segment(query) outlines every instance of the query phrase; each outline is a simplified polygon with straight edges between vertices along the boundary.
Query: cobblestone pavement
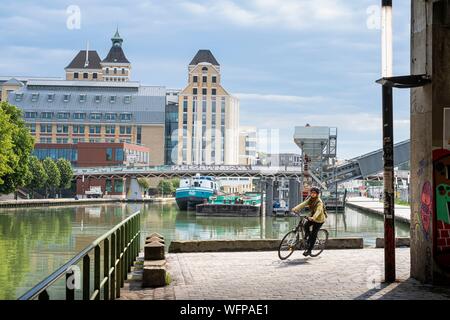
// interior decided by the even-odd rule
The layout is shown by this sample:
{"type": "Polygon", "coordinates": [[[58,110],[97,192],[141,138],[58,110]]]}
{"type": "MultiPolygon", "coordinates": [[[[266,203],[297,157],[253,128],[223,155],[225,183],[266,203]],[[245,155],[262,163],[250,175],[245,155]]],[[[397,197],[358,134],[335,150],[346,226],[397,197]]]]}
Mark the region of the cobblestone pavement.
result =
{"type": "Polygon", "coordinates": [[[410,261],[408,248],[397,249],[397,274],[398,282],[390,285],[381,283],[377,289],[371,280],[382,280],[384,270],[383,263],[384,253],[383,249],[329,250],[316,258],[304,258],[300,252],[295,252],[290,260],[280,261],[276,252],[199,253],[168,254],[166,258],[172,282],[167,287],[142,289],[139,281],[128,281],[121,293],[121,299],[190,299],[197,300],[210,299],[251,300],[268,299],[446,299],[450,299],[450,287],[446,288],[423,285],[409,277],[410,261]]]}

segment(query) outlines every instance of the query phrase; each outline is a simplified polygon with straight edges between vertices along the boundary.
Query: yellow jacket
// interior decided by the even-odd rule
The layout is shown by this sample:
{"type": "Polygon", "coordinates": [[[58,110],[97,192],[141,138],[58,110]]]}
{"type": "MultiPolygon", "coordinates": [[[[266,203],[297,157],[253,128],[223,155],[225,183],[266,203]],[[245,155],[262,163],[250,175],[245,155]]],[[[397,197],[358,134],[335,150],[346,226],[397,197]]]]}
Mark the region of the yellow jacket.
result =
{"type": "Polygon", "coordinates": [[[318,202],[315,208],[311,208],[311,204],[310,202],[311,198],[308,198],[303,202],[298,205],[292,209],[292,211],[297,213],[301,210],[307,206],[309,206],[311,210],[311,217],[314,222],[320,223],[324,223],[327,217],[326,210],[322,201],[319,197],[317,200],[318,202]]]}

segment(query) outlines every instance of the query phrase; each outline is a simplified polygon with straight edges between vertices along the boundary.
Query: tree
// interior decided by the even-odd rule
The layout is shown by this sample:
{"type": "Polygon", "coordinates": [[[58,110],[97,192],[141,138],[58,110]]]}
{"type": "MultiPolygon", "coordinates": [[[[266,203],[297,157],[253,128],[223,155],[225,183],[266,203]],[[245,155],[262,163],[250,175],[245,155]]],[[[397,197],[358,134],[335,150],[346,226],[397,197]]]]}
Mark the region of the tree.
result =
{"type": "Polygon", "coordinates": [[[27,185],[32,177],[30,169],[30,159],[34,144],[34,139],[31,135],[22,117],[22,112],[16,107],[6,102],[0,103],[0,127],[1,125],[0,134],[0,194],[5,194],[13,192],[19,188],[27,185]]]}
{"type": "Polygon", "coordinates": [[[57,160],[56,164],[59,170],[60,174],[60,183],[59,188],[62,189],[67,189],[71,187],[71,182],[73,178],[73,170],[70,161],[69,161],[65,159],[61,158],[57,160]]]}
{"type": "Polygon", "coordinates": [[[175,190],[170,180],[161,180],[158,184],[158,189],[160,193],[160,194],[164,195],[165,194],[172,194],[175,190]]]}
{"type": "Polygon", "coordinates": [[[58,167],[54,161],[50,158],[48,157],[43,160],[43,166],[48,178],[46,182],[44,187],[45,187],[47,195],[48,195],[49,190],[52,194],[54,194],[56,189],[59,188],[61,181],[61,175],[59,171],[58,167]]]}
{"type": "Polygon", "coordinates": [[[150,182],[148,178],[138,178],[138,183],[141,189],[144,191],[144,195],[145,195],[150,186],[150,182]]]}
{"type": "Polygon", "coordinates": [[[42,163],[37,157],[33,156],[30,159],[30,171],[32,172],[32,176],[27,186],[28,188],[32,190],[33,194],[35,190],[39,189],[43,189],[46,185],[48,178],[47,174],[42,163]]]}
{"type": "Polygon", "coordinates": [[[175,189],[179,188],[180,184],[180,179],[178,178],[173,178],[171,181],[172,184],[174,189],[175,189]]]}

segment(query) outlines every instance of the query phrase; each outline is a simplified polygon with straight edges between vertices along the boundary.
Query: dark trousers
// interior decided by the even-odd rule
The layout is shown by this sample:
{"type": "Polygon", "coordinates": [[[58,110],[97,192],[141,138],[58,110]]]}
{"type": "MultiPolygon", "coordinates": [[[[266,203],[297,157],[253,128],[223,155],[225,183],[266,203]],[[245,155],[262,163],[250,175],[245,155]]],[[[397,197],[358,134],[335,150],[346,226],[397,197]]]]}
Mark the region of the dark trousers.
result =
{"type": "Polygon", "coordinates": [[[307,221],[304,226],[305,232],[305,237],[307,240],[307,250],[312,250],[316,241],[318,232],[322,226],[324,224],[311,221],[307,221]],[[311,232],[311,228],[312,226],[312,230],[311,232]]]}

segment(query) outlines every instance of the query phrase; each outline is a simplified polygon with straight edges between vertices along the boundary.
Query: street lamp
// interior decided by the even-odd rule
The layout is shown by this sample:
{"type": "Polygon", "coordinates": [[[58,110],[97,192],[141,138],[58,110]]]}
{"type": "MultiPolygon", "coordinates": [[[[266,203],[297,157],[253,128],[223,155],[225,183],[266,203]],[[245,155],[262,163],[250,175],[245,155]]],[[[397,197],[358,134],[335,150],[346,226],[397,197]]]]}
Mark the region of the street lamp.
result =
{"type": "Polygon", "coordinates": [[[396,278],[395,261],[395,249],[396,245],[395,241],[394,188],[394,151],[393,128],[393,88],[410,88],[423,86],[431,82],[429,78],[425,75],[411,75],[407,76],[393,77],[392,9],[392,0],[382,0],[381,22],[382,38],[382,78],[376,81],[382,85],[382,112],[383,134],[383,150],[384,172],[384,221],[385,267],[385,282],[394,282],[396,278]]]}

